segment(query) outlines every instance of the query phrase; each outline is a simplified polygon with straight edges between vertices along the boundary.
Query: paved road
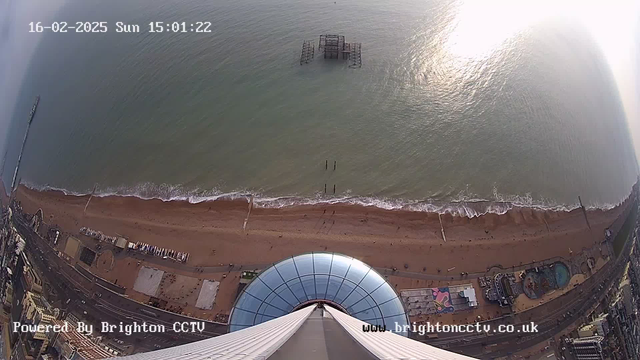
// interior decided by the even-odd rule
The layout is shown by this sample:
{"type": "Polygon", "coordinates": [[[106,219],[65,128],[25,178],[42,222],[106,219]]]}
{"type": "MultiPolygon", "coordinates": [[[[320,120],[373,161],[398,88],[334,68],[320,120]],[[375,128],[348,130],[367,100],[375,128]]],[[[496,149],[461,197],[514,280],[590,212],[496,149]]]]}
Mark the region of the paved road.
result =
{"type": "MultiPolygon", "coordinates": [[[[513,317],[505,317],[485,322],[495,328],[500,324],[512,324],[517,328],[532,321],[538,324],[538,333],[527,336],[520,334],[443,334],[439,339],[427,341],[427,343],[479,358],[493,358],[506,355],[522,350],[539,343],[559,333],[586,314],[585,312],[601,301],[605,291],[597,290],[601,285],[607,288],[619,277],[624,267],[626,256],[620,256],[615,263],[608,264],[597,273],[575,289],[550,302],[513,317]],[[597,292],[601,296],[592,296],[597,292]]],[[[35,258],[43,257],[42,269],[46,269],[49,264],[77,289],[73,304],[89,314],[95,314],[98,320],[108,319],[114,323],[134,321],[169,325],[176,321],[185,321],[185,317],[146,306],[124,297],[114,292],[82,274],[58,257],[48,243],[35,234],[22,219],[21,232],[36,241],[27,241],[32,244],[37,243],[35,258]],[[141,312],[142,308],[151,309],[158,317],[148,316],[141,312]],[[99,293],[99,298],[94,298],[93,293],[99,293]]],[[[162,347],[172,346],[225,333],[227,328],[214,324],[201,337],[190,334],[174,334],[150,339],[143,337],[140,341],[146,343],[160,343],[162,347]]],[[[381,274],[432,280],[452,280],[452,275],[436,275],[381,268],[376,268],[381,274]]],[[[213,273],[245,270],[264,269],[271,264],[250,264],[245,265],[198,267],[202,273],[213,273]]],[[[143,259],[150,263],[167,266],[186,271],[196,271],[195,267],[137,253],[126,253],[127,256],[143,259]]],[[[476,278],[486,273],[468,274],[465,278],[476,278]]],[[[516,271],[522,268],[529,268],[531,264],[515,267],[516,271]]],[[[558,259],[548,259],[544,263],[554,262],[558,259]]],[[[66,285],[63,280],[58,287],[66,285]]],[[[624,253],[628,253],[628,246],[624,253]]]]}
{"type": "MultiPolygon", "coordinates": [[[[539,307],[538,311],[551,310],[544,318],[534,321],[538,326],[538,332],[530,335],[522,334],[492,334],[492,336],[481,335],[471,336],[464,336],[462,342],[459,335],[452,337],[444,338],[440,341],[429,342],[430,344],[440,346],[471,356],[490,359],[511,354],[530,347],[550,338],[559,333],[588,313],[588,310],[598,304],[603,299],[604,291],[600,297],[593,296],[568,299],[564,298],[565,304],[551,311],[560,299],[555,300],[539,307]],[[570,316],[566,316],[568,311],[572,312],[570,316]]],[[[600,282],[594,280],[591,284],[585,284],[587,293],[591,293],[600,286],[600,282]]],[[[527,322],[514,322],[515,328],[518,329],[527,322]]],[[[618,270],[613,278],[619,278],[622,268],[617,268],[618,270]]],[[[492,324],[494,329],[497,324],[492,324]]]]}
{"type": "Polygon", "coordinates": [[[55,291],[63,304],[68,301],[64,309],[75,313],[80,317],[90,318],[88,320],[106,321],[112,324],[129,324],[145,322],[151,324],[164,325],[168,332],[151,335],[147,334],[134,334],[130,336],[120,335],[114,336],[122,340],[129,341],[136,347],[136,351],[149,350],[179,345],[216,336],[227,332],[227,325],[209,322],[205,322],[205,329],[202,334],[196,333],[176,333],[172,331],[173,323],[178,322],[203,321],[168,312],[142,304],[121,295],[84,276],[64,260],[58,257],[56,252],[28,226],[24,220],[14,217],[16,227],[25,238],[27,244],[26,249],[30,255],[30,259],[41,272],[46,281],[55,291]]]}
{"type": "Polygon", "coordinates": [[[467,334],[450,334],[439,339],[425,342],[467,355],[484,359],[491,359],[511,354],[523,350],[540,343],[560,333],[574,323],[590,313],[604,298],[609,289],[619,280],[629,259],[629,253],[632,241],[628,241],[622,254],[579,286],[558,298],[524,313],[519,314],[512,318],[502,319],[496,322],[483,322],[483,324],[490,323],[494,329],[500,322],[514,324],[516,329],[531,321],[538,323],[538,332],[527,336],[522,334],[512,333],[487,335],[482,334],[471,336],[467,334]]]}
{"type": "Polygon", "coordinates": [[[484,272],[470,273],[461,276],[459,272],[452,271],[445,275],[441,274],[440,275],[406,271],[402,270],[396,270],[388,268],[382,268],[376,267],[374,269],[383,275],[389,275],[410,278],[440,281],[445,281],[467,279],[476,279],[495,272],[503,272],[507,271],[512,272],[520,271],[532,268],[538,266],[538,267],[551,264],[565,259],[561,257],[556,257],[546,260],[505,268],[501,266],[495,265],[491,267],[484,272]]]}

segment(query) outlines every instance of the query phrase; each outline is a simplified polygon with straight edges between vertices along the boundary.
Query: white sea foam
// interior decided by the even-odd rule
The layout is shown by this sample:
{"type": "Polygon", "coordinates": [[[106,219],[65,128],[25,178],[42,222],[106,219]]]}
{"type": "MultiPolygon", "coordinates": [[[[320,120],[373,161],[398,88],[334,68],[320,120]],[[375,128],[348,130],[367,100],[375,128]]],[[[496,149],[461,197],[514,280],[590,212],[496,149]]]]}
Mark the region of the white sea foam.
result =
{"type": "MultiPolygon", "coordinates": [[[[193,204],[210,201],[243,199],[248,200],[254,194],[254,203],[257,207],[270,208],[282,208],[295,206],[331,204],[357,205],[368,207],[374,207],[389,210],[404,210],[445,214],[447,213],[471,218],[491,213],[496,214],[504,214],[513,208],[528,208],[541,210],[562,211],[567,212],[578,208],[580,204],[559,204],[549,200],[534,200],[530,194],[520,195],[510,195],[500,194],[495,187],[493,193],[494,200],[484,199],[472,194],[465,190],[459,193],[449,201],[437,200],[411,200],[396,198],[353,196],[349,190],[343,196],[329,196],[322,194],[317,194],[313,197],[289,196],[268,196],[246,190],[223,192],[216,190],[188,189],[179,185],[142,183],[134,187],[116,187],[98,188],[94,196],[101,197],[113,196],[134,197],[146,200],[157,199],[164,201],[186,201],[193,204]]],[[[76,191],[45,185],[38,185],[30,183],[23,183],[28,187],[35,190],[44,191],[53,190],[72,196],[88,196],[92,191],[76,191]]],[[[597,204],[586,207],[590,210],[597,209],[608,210],[620,204],[597,204]]]]}

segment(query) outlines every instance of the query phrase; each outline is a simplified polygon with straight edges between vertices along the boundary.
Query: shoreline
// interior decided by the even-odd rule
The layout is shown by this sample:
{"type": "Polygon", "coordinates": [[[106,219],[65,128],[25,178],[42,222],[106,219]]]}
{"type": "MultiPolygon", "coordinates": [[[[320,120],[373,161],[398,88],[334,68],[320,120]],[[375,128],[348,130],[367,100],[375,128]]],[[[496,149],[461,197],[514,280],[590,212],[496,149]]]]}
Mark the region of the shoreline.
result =
{"type": "MultiPolygon", "coordinates": [[[[131,197],[93,197],[85,212],[88,196],[70,196],[54,191],[41,192],[20,186],[15,196],[25,212],[32,214],[42,208],[46,229],[56,226],[64,235],[58,245],[58,251],[66,251],[67,241],[73,236],[84,246],[92,248],[99,242],[79,233],[80,227],[88,227],[110,236],[122,236],[133,242],[141,242],[191,254],[187,264],[178,264],[158,258],[149,259],[126,252],[118,255],[111,250],[100,251],[92,267],[83,266],[76,255],[70,261],[86,268],[95,275],[126,289],[127,297],[143,303],[148,302],[149,296],[134,290],[141,266],[155,268],[181,278],[189,289],[204,279],[220,282],[214,307],[210,310],[196,309],[193,297],[177,301],[160,296],[171,304],[182,308],[187,315],[213,320],[228,314],[236,299],[241,271],[261,269],[292,256],[313,252],[335,252],[355,258],[378,270],[396,290],[473,283],[476,275],[507,271],[541,261],[582,261],[585,255],[592,256],[600,262],[608,260],[608,245],[603,245],[605,228],[620,229],[634,200],[630,197],[622,205],[608,211],[596,210],[587,212],[591,229],[587,225],[582,210],[552,212],[529,209],[512,210],[503,215],[489,214],[473,218],[403,210],[389,210],[351,205],[303,206],[284,208],[253,208],[246,230],[241,229],[249,211],[246,201],[222,201],[194,204],[182,201],[143,200],[131,197]],[[440,218],[445,229],[447,241],[442,240],[440,218]],[[462,271],[474,277],[463,277],[462,271]]],[[[490,320],[500,309],[479,296],[480,307],[475,311],[490,320]]],[[[461,312],[437,318],[453,322],[469,322],[468,313],[461,312]]]]}
{"type": "MultiPolygon", "coordinates": [[[[560,204],[535,202],[529,198],[518,196],[509,196],[517,201],[502,201],[477,198],[454,200],[449,201],[441,200],[410,200],[398,198],[390,198],[370,196],[329,196],[320,194],[314,197],[306,197],[294,195],[276,196],[270,196],[252,193],[247,191],[236,191],[206,195],[202,193],[184,193],[180,195],[173,194],[169,196],[153,195],[143,195],[141,191],[136,192],[132,189],[108,191],[102,192],[98,189],[93,198],[108,198],[112,197],[131,198],[147,201],[159,200],[165,203],[182,202],[195,205],[203,203],[232,202],[248,203],[252,195],[254,196],[254,207],[276,209],[309,206],[348,206],[427,213],[449,214],[471,218],[478,217],[490,214],[503,215],[512,210],[525,209],[530,209],[538,211],[569,212],[580,209],[580,204],[560,204]]],[[[81,197],[88,197],[92,193],[82,193],[60,188],[27,184],[23,184],[19,186],[39,192],[61,193],[66,196],[81,197]]],[[[614,204],[592,205],[584,207],[589,211],[594,210],[608,211],[622,205],[629,196],[623,200],[614,204]]]]}
{"type": "Polygon", "coordinates": [[[40,192],[20,186],[16,196],[26,211],[32,213],[42,208],[47,223],[54,224],[71,233],[77,233],[82,226],[102,231],[109,235],[122,234],[134,243],[138,241],[191,253],[190,264],[204,266],[232,263],[240,264],[271,263],[299,253],[314,251],[333,251],[355,257],[373,266],[400,269],[408,265],[411,271],[434,273],[456,266],[456,271],[480,272],[499,264],[505,268],[558,256],[569,256],[602,241],[605,228],[613,224],[629,203],[629,198],[621,205],[608,211],[592,210],[587,212],[592,229],[588,229],[581,210],[563,211],[546,211],[524,208],[511,209],[502,215],[488,214],[471,218],[448,214],[432,213],[338,204],[326,205],[304,205],[281,208],[253,207],[245,232],[242,228],[249,207],[245,200],[223,200],[193,204],[183,201],[142,200],[134,197],[93,197],[85,214],[84,210],[89,196],[69,196],[57,191],[40,192]],[[446,234],[446,242],[442,239],[440,218],[446,234]]]}

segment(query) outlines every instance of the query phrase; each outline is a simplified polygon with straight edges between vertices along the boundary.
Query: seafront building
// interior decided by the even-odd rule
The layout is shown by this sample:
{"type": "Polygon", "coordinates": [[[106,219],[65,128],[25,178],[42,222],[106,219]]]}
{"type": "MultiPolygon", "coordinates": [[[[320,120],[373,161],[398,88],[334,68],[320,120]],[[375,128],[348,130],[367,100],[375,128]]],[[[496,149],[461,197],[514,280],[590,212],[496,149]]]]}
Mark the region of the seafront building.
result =
{"type": "Polygon", "coordinates": [[[70,360],[86,360],[103,359],[118,355],[117,351],[101,343],[101,338],[79,332],[76,327],[77,320],[72,315],[63,321],[56,318],[61,314],[47,302],[41,295],[26,291],[22,304],[22,313],[18,323],[25,325],[32,326],[37,330],[30,332],[12,332],[17,338],[13,345],[12,355],[11,359],[44,359],[52,352],[56,355],[55,359],[70,360]],[[67,331],[56,332],[47,330],[46,326],[49,325],[51,330],[55,325],[61,327],[67,323],[67,331]]]}
{"type": "Polygon", "coordinates": [[[567,342],[570,347],[575,359],[578,360],[604,360],[603,345],[604,337],[600,336],[593,336],[589,337],[575,339],[571,339],[567,342]]]}
{"type": "Polygon", "coordinates": [[[623,267],[622,276],[615,287],[609,290],[606,300],[603,304],[602,313],[578,329],[573,337],[565,340],[569,353],[568,359],[581,359],[590,360],[601,359],[624,360],[640,360],[640,329],[638,325],[638,304],[640,300],[640,282],[638,276],[640,268],[640,254],[637,247],[637,228],[631,234],[631,248],[629,260],[623,267]]]}
{"type": "Polygon", "coordinates": [[[587,324],[578,329],[578,336],[581,338],[589,337],[598,335],[606,337],[609,334],[610,330],[609,324],[607,318],[607,314],[601,314],[587,324]]]}
{"type": "MultiPolygon", "coordinates": [[[[243,270],[236,280],[227,279],[225,292],[236,294],[225,308],[227,318],[215,324],[214,331],[195,337],[158,336],[148,341],[141,336],[135,340],[145,345],[140,348],[119,350],[117,354],[135,354],[131,358],[182,359],[225,359],[247,354],[254,358],[286,359],[309,349],[322,360],[336,358],[372,359],[383,358],[471,359],[424,343],[429,342],[447,348],[451,342],[446,336],[417,340],[409,331],[410,317],[433,316],[437,318],[459,311],[467,311],[473,318],[478,306],[487,306],[484,297],[476,297],[476,283],[464,273],[450,284],[436,283],[431,287],[409,289],[398,285],[396,268],[375,269],[355,258],[337,253],[315,252],[291,257],[269,266],[243,270]]],[[[35,300],[15,301],[34,297],[45,288],[47,295],[53,288],[58,295],[51,300],[63,309],[75,292],[83,292],[68,306],[69,311],[82,300],[81,312],[104,311],[116,321],[133,318],[148,322],[167,322],[194,318],[190,310],[167,308],[166,301],[173,283],[179,288],[192,281],[183,304],[194,303],[199,310],[211,309],[225,274],[209,281],[176,274],[161,262],[173,264],[164,249],[154,249],[151,253],[133,253],[139,257],[153,256],[160,269],[138,261],[137,277],[131,285],[116,285],[90,273],[110,261],[96,261],[102,247],[125,258],[134,257],[129,250],[109,241],[85,238],[74,233],[61,234],[45,222],[41,211],[26,216],[14,209],[17,215],[15,225],[27,240],[28,254],[24,254],[25,242],[16,232],[7,252],[11,255],[14,290],[12,311],[43,323],[57,321],[33,314],[49,306],[39,306],[35,300]],[[32,261],[40,271],[56,264],[71,284],[78,281],[81,285],[68,290],[56,286],[45,270],[40,274],[32,267],[32,261]],[[141,297],[133,301],[122,295],[129,291],[125,286],[148,296],[149,301],[141,297]],[[55,251],[46,254],[47,246],[55,251]]],[[[583,328],[582,338],[604,337],[599,343],[602,354],[623,354],[612,359],[636,359],[629,356],[637,347],[631,337],[638,335],[633,324],[637,310],[634,288],[637,281],[633,267],[627,266],[611,309],[583,328]],[[610,344],[611,333],[624,339],[618,344],[610,344]],[[618,325],[612,317],[621,319],[618,325]]],[[[492,274],[478,279],[479,287],[495,291],[496,297],[506,302],[505,312],[516,297],[534,299],[554,290],[566,287],[572,274],[581,272],[571,263],[551,259],[532,268],[492,274]],[[531,286],[525,289],[526,278],[531,286]]],[[[101,345],[98,338],[82,338],[82,334],[52,337],[47,334],[48,346],[39,347],[68,359],[95,358],[118,355],[108,349],[93,349],[91,344],[101,345]]],[[[473,351],[461,350],[471,355],[511,351],[495,339],[467,335],[450,338],[463,345],[473,343],[473,351]]],[[[19,348],[36,348],[26,343],[43,334],[33,334],[32,338],[18,338],[19,348]]],[[[586,348],[587,340],[576,339],[577,349],[586,348]]],[[[228,274],[238,273],[237,265],[229,264],[228,274]]],[[[198,310],[210,320],[210,313],[198,310]]],[[[619,265],[618,276],[625,267],[619,265]]],[[[587,266],[585,272],[590,272],[593,266],[587,266]]]]}
{"type": "MultiPolygon", "coordinates": [[[[79,332],[73,322],[67,319],[69,331],[61,332],[49,332],[50,346],[55,350],[58,355],[60,360],[87,360],[102,359],[118,355],[118,352],[102,344],[99,338],[89,336],[86,334],[79,332]]],[[[62,326],[66,323],[60,320],[54,320],[51,324],[62,326]]]]}
{"type": "Polygon", "coordinates": [[[24,348],[23,350],[26,355],[36,358],[46,350],[49,344],[49,339],[46,332],[38,330],[50,325],[55,320],[55,316],[51,310],[51,306],[38,294],[27,291],[24,296],[21,303],[22,309],[22,313],[18,323],[22,324],[35,326],[37,330],[33,332],[14,332],[20,339],[20,341],[24,348]]]}
{"type": "Polygon", "coordinates": [[[2,226],[0,230],[0,252],[1,258],[0,280],[2,284],[0,288],[2,292],[1,295],[4,307],[9,308],[13,300],[13,283],[16,266],[20,255],[25,246],[25,242],[13,226],[11,222],[12,216],[12,209],[7,207],[2,210],[2,226]]]}
{"type": "Polygon", "coordinates": [[[628,265],[618,289],[618,291],[609,308],[609,319],[611,326],[613,343],[615,344],[614,351],[618,358],[623,358],[633,360],[640,360],[640,329],[638,325],[638,300],[640,299],[639,286],[637,275],[637,269],[631,265],[633,261],[628,265]]]}

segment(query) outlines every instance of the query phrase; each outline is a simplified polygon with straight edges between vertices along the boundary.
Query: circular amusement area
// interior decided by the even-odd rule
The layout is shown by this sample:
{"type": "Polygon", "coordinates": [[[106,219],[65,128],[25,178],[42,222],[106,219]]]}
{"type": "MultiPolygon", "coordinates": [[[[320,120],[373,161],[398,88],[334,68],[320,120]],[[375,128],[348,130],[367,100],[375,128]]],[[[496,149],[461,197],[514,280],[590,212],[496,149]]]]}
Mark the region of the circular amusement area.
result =
{"type": "Polygon", "coordinates": [[[102,271],[106,272],[110,271],[114,268],[115,264],[115,257],[112,251],[108,250],[103,250],[105,251],[100,252],[97,257],[95,263],[96,268],[102,271]]]}
{"type": "MultiPolygon", "coordinates": [[[[230,314],[230,331],[237,331],[287,314],[311,303],[325,303],[356,318],[374,325],[386,326],[387,330],[394,331],[397,324],[403,328],[408,324],[408,318],[404,307],[396,292],[379,273],[361,261],[341,254],[329,253],[312,253],[295,256],[277,263],[262,272],[246,286],[238,298],[230,314]]],[[[406,332],[397,332],[406,336],[406,332]]]]}
{"type": "Polygon", "coordinates": [[[525,276],[523,282],[523,290],[527,297],[533,299],[537,299],[541,297],[546,293],[553,290],[564,288],[569,282],[571,278],[571,274],[567,265],[562,262],[557,262],[552,264],[541,267],[537,267],[529,271],[525,276]]]}

